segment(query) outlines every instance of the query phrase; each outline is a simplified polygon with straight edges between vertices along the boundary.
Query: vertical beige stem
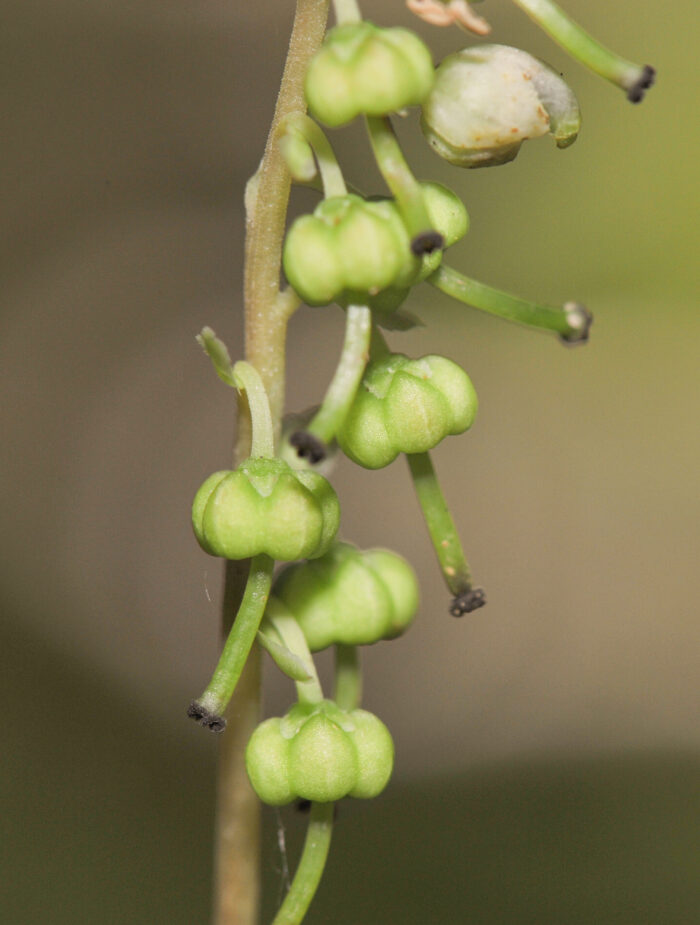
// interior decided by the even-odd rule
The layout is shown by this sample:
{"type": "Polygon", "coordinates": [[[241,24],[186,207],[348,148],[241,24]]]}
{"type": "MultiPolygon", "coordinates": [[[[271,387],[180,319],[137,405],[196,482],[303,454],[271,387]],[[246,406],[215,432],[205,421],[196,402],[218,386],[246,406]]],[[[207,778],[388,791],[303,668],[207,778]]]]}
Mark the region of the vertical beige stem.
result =
{"type": "MultiPolygon", "coordinates": [[[[280,120],[293,111],[305,111],[303,80],[309,61],[323,40],[329,0],[297,0],[296,14],[276,108],[247,221],[245,259],[245,357],[259,371],[269,395],[274,427],[277,434],[284,405],[285,345],[287,316],[278,306],[281,252],[291,180],[275,141],[280,120]]],[[[220,744],[215,859],[214,925],[254,925],[258,922],[260,883],[260,827],[259,804],[245,774],[244,749],[260,718],[260,655],[255,647],[227,712],[227,727],[220,744]]],[[[227,633],[241,597],[245,572],[237,563],[227,563],[222,624],[227,633]]],[[[246,403],[239,401],[239,425],[235,456],[238,461],[248,456],[250,445],[250,420],[246,403]]]]}

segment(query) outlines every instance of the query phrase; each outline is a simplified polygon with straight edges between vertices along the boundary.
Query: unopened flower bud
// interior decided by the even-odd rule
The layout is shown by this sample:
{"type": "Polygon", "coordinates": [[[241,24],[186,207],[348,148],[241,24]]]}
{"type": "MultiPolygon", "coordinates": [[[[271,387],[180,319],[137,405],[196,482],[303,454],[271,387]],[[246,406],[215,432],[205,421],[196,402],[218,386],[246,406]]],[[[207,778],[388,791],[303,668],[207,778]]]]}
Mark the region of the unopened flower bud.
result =
{"type": "Polygon", "coordinates": [[[551,68],[524,51],[503,45],[483,45],[465,49],[446,58],[437,69],[435,85],[423,104],[421,125],[428,142],[441,157],[458,166],[471,167],[491,166],[505,163],[515,158],[524,140],[552,134],[558,147],[567,147],[576,139],[580,125],[579,107],[573,92],[551,68]]]}

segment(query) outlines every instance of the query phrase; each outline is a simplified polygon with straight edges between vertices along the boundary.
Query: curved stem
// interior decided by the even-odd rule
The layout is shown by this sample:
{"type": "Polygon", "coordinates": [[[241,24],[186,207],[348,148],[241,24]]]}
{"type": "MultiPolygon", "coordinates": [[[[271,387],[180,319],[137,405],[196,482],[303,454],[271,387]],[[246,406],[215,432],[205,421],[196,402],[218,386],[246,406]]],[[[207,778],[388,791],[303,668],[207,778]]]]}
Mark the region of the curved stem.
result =
{"type": "Polygon", "coordinates": [[[233,376],[238,389],[245,391],[250,413],[252,424],[251,457],[258,457],[271,458],[274,454],[274,434],[268,398],[261,378],[254,366],[245,361],[238,361],[233,368],[233,376]]]}
{"type": "Polygon", "coordinates": [[[284,139],[294,135],[310,148],[312,156],[316,159],[321,177],[323,188],[324,198],[347,195],[347,188],[339,165],[330,143],[319,125],[304,113],[293,113],[284,120],[280,127],[281,136],[279,141],[289,167],[289,152],[285,151],[284,139]]]}
{"type": "Polygon", "coordinates": [[[343,423],[354,399],[368,361],[371,330],[371,312],[368,307],[350,305],[347,310],[345,337],[339,363],[319,409],[308,426],[307,432],[325,443],[331,442],[343,423]]]}
{"type": "Polygon", "coordinates": [[[304,703],[320,703],[323,699],[323,693],[315,665],[304,634],[297,621],[282,602],[274,596],[270,601],[265,619],[271,624],[285,648],[303,664],[309,676],[308,680],[295,682],[298,701],[304,703]]]}
{"type": "Polygon", "coordinates": [[[362,677],[359,659],[359,652],[357,646],[337,644],[335,648],[335,674],[334,701],[342,710],[349,711],[356,709],[360,706],[362,694],[362,677]]]}
{"type": "Polygon", "coordinates": [[[581,303],[569,302],[560,309],[531,302],[478,282],[443,264],[426,281],[450,297],[465,304],[505,319],[556,333],[561,339],[570,344],[584,342],[588,339],[590,326],[593,319],[591,314],[581,303]]]}
{"type": "Polygon", "coordinates": [[[644,91],[652,85],[655,73],[653,68],[636,64],[623,58],[602,45],[573,20],[552,0],[514,0],[518,6],[573,57],[602,77],[610,81],[626,91],[628,98],[631,102],[640,102],[644,95],[644,91]]]}
{"type": "Polygon", "coordinates": [[[454,597],[451,611],[456,617],[482,606],[485,602],[483,590],[473,588],[471,572],[463,550],[457,530],[442,493],[429,453],[406,454],[406,456],[416,492],[445,582],[454,597]]]}
{"type": "Polygon", "coordinates": [[[422,188],[414,176],[404,157],[390,121],[388,117],[366,116],[366,123],[370,141],[378,167],[397,204],[411,238],[411,248],[413,253],[418,256],[444,246],[444,239],[433,227],[424,200],[422,188]]]}
{"type": "Polygon", "coordinates": [[[274,560],[264,553],[251,558],[249,576],[241,604],[210,682],[201,697],[190,706],[189,715],[215,731],[222,731],[226,724],[223,718],[223,713],[231,698],[255,639],[269,596],[274,566],[274,560]]]}
{"type": "Polygon", "coordinates": [[[308,829],[301,858],[289,891],[273,922],[273,925],[300,925],[315,894],[325,866],[332,835],[334,811],[334,803],[312,803],[308,829]]]}

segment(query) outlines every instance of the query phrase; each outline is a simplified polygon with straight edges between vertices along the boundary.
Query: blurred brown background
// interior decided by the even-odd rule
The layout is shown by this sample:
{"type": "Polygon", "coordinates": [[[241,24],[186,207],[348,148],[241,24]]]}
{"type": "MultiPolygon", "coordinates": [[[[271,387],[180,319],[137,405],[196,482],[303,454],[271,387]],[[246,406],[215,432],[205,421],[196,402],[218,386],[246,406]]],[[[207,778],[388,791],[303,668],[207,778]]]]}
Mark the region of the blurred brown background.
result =
{"type": "MultiPolygon", "coordinates": [[[[659,68],[659,83],[640,107],[571,61],[512,4],[483,3],[496,42],[520,45],[562,71],[580,98],[585,126],[574,148],[560,153],[549,140],[527,144],[512,166],[464,173],[434,158],[422,141],[414,113],[398,127],[417,175],[446,182],[465,198],[473,226],[449,261],[479,279],[549,303],[584,300],[597,315],[589,346],[568,351],[554,339],[463,309],[424,286],[409,304],[430,326],[391,338],[392,347],[412,355],[441,351],[467,368],[480,394],[480,414],[472,433],[445,441],[434,456],[488,608],[460,621],[452,620],[403,462],[372,474],[342,462],[336,473],[346,539],[399,549],[419,570],[424,604],[409,635],[366,651],[366,705],[388,722],[398,745],[395,784],[375,804],[343,806],[329,876],[308,922],[359,925],[402,923],[700,923],[698,852],[698,475],[697,120],[692,119],[696,70],[689,39],[698,26],[696,5],[567,0],[566,8],[609,46],[659,68]]],[[[241,355],[242,187],[260,159],[288,37],[293,3],[172,0],[1,0],[1,53],[3,219],[1,337],[3,534],[0,573],[5,730],[0,792],[5,796],[0,921],[20,925],[69,922],[204,923],[207,919],[215,741],[185,719],[184,707],[205,683],[217,652],[221,565],[200,552],[190,533],[188,507],[201,479],[230,459],[233,395],[214,377],[193,338],[205,323],[241,355]]],[[[317,402],[333,369],[343,336],[338,311],[301,309],[289,330],[289,408],[317,402]]],[[[350,180],[382,192],[359,127],[331,135],[350,180]]],[[[465,42],[462,34],[418,25],[398,2],[362,6],[370,19],[416,27],[440,58],[465,42]]],[[[268,814],[266,913],[274,907],[281,880],[277,814],[268,814]]],[[[291,687],[269,670],[267,710],[285,710],[291,687]]],[[[293,210],[310,207],[310,193],[294,193],[293,210]]],[[[299,823],[284,812],[292,845],[299,823]]]]}

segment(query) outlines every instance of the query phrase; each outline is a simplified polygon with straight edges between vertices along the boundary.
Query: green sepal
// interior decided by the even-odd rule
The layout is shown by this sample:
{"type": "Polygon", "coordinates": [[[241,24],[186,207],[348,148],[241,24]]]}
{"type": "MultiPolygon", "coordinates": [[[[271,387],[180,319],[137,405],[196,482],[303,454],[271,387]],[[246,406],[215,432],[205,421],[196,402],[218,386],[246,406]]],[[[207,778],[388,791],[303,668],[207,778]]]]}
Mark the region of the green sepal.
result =
{"type": "Polygon", "coordinates": [[[416,34],[404,28],[382,28],[363,21],[340,25],[328,31],[322,46],[310,63],[305,80],[305,92],[310,111],[318,120],[331,127],[343,125],[361,114],[382,116],[420,103],[431,89],[435,77],[430,51],[416,34]]]}
{"type": "Polygon", "coordinates": [[[406,630],[414,618],[418,607],[419,596],[417,579],[409,563],[396,553],[383,549],[371,549],[363,551],[348,543],[335,543],[325,555],[312,561],[290,565],[279,574],[274,587],[274,595],[284,603],[303,631],[311,651],[318,651],[332,644],[363,645],[394,638],[406,630]]]}
{"type": "Polygon", "coordinates": [[[352,406],[337,436],[340,447],[346,455],[361,466],[371,469],[381,468],[392,462],[399,453],[421,453],[431,449],[447,436],[463,433],[472,426],[478,406],[476,393],[469,377],[459,366],[446,358],[429,355],[414,361],[401,354],[389,354],[369,364],[352,406]]]}
{"type": "Polygon", "coordinates": [[[218,376],[229,386],[237,388],[233,372],[233,366],[228,349],[223,341],[217,337],[214,331],[209,327],[204,327],[200,334],[195,338],[210,359],[218,376]]]}

